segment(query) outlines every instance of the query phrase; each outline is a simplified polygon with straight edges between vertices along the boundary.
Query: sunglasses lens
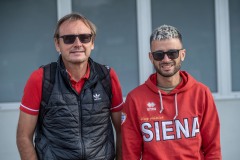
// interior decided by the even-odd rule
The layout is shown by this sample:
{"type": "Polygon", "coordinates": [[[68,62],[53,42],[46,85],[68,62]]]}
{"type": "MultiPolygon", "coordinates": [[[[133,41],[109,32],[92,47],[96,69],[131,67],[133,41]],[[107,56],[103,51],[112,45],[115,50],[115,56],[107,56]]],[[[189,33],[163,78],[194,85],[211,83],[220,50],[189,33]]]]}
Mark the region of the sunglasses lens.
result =
{"type": "Polygon", "coordinates": [[[62,36],[63,40],[65,44],[73,44],[76,38],[76,36],[74,35],[65,35],[67,36],[62,36]]]}
{"type": "Polygon", "coordinates": [[[152,54],[154,59],[158,61],[162,60],[164,57],[164,52],[160,51],[156,51],[158,52],[153,52],[152,54]]]}
{"type": "Polygon", "coordinates": [[[81,34],[79,35],[68,35],[60,36],[60,38],[63,38],[63,42],[66,44],[73,44],[75,42],[76,38],[77,37],[78,37],[81,43],[89,43],[91,40],[92,35],[90,34],[81,34]]]}
{"type": "Polygon", "coordinates": [[[90,34],[81,34],[80,33],[79,38],[82,44],[83,43],[89,43],[91,40],[92,35],[90,34]]]}
{"type": "Polygon", "coordinates": [[[167,54],[168,58],[171,59],[175,59],[179,57],[179,51],[181,50],[170,50],[166,52],[160,51],[152,52],[153,58],[158,61],[160,61],[164,59],[165,54],[167,54]]]}
{"type": "Polygon", "coordinates": [[[168,56],[168,58],[173,59],[174,59],[178,58],[179,54],[179,50],[171,50],[166,53],[168,56]]]}

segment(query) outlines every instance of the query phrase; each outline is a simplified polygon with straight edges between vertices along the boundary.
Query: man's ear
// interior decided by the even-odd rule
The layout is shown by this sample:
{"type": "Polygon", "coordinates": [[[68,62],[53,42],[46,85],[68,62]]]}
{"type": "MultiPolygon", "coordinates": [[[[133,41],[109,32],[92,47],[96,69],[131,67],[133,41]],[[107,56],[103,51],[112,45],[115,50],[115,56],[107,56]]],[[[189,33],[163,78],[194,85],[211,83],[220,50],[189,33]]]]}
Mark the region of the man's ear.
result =
{"type": "Polygon", "coordinates": [[[91,49],[93,50],[94,48],[94,42],[93,40],[91,49]]]}
{"type": "Polygon", "coordinates": [[[181,61],[183,62],[185,58],[186,54],[186,50],[184,48],[181,53],[181,61]]]}
{"type": "Polygon", "coordinates": [[[60,53],[59,40],[60,39],[54,38],[54,42],[56,51],[60,53]]]}
{"type": "Polygon", "coordinates": [[[149,58],[152,63],[153,63],[153,59],[154,60],[151,52],[147,53],[149,54],[149,58]]]}

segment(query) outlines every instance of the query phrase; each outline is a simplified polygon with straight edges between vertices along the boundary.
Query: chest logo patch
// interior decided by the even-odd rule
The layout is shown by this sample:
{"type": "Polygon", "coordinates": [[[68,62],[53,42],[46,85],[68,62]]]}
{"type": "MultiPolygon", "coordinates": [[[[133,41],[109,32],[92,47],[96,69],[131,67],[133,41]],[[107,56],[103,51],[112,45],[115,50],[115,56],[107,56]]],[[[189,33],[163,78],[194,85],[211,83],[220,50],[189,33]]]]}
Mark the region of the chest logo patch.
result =
{"type": "Polygon", "coordinates": [[[156,111],[156,106],[155,108],[156,104],[153,102],[148,102],[147,105],[147,111],[156,111]]]}
{"type": "Polygon", "coordinates": [[[97,94],[97,93],[93,95],[93,97],[95,101],[100,100],[101,100],[100,94],[97,94]]]}

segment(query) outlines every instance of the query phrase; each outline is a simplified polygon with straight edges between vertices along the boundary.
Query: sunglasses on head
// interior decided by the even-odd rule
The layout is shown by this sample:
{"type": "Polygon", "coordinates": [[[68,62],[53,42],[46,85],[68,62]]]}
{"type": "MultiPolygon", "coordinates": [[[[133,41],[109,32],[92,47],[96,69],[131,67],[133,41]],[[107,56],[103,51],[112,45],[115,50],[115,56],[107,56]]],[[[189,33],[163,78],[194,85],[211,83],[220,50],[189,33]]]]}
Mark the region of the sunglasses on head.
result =
{"type": "Polygon", "coordinates": [[[164,59],[165,54],[167,55],[169,59],[175,59],[179,57],[179,51],[183,49],[171,49],[173,50],[169,50],[165,52],[161,51],[157,51],[153,52],[152,53],[154,60],[160,61],[164,59]]]}
{"type": "Polygon", "coordinates": [[[92,35],[93,34],[81,34],[77,35],[65,35],[58,37],[61,38],[62,38],[64,43],[67,44],[73,44],[75,41],[77,37],[78,37],[81,43],[89,43],[91,41],[92,35]]]}

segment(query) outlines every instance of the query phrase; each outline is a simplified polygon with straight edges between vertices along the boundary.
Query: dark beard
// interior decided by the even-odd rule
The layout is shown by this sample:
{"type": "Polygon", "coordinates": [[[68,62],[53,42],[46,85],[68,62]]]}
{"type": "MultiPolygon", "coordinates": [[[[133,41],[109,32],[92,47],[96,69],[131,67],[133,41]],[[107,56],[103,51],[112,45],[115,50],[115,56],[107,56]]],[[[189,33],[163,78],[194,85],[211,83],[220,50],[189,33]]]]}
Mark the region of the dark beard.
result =
{"type": "Polygon", "coordinates": [[[164,63],[161,64],[173,64],[174,68],[174,71],[171,73],[164,73],[159,69],[158,68],[155,64],[154,67],[157,73],[164,77],[171,77],[177,73],[181,68],[181,60],[177,66],[175,60],[174,62],[164,63]]]}

